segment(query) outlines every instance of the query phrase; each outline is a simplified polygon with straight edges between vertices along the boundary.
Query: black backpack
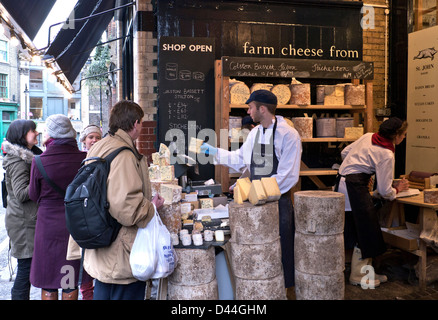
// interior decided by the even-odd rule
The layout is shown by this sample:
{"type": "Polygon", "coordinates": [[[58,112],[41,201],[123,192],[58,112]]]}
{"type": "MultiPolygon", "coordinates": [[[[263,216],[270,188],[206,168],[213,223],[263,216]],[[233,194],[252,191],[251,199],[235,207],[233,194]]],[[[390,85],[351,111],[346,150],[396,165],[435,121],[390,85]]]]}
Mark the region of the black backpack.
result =
{"type": "Polygon", "coordinates": [[[110,169],[111,161],[122,151],[126,149],[133,151],[128,147],[121,147],[104,158],[98,157],[91,157],[82,161],[81,167],[73,180],[68,186],[64,197],[67,229],[73,238],[81,248],[88,249],[95,249],[109,246],[117,236],[121,226],[109,213],[109,204],[107,200],[107,180],[110,169]],[[84,165],[85,161],[96,160],[86,165],[84,165]]]}

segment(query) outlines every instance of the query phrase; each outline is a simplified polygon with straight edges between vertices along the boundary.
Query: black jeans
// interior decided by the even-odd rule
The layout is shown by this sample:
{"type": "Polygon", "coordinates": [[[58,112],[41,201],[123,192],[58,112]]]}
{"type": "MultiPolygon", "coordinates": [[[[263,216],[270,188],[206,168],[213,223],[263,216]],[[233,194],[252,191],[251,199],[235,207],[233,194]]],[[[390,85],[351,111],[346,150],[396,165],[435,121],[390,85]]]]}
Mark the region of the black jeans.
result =
{"type": "Polygon", "coordinates": [[[32,258],[28,258],[24,259],[17,259],[17,272],[14,284],[11,290],[11,300],[30,300],[30,292],[31,284],[29,279],[30,275],[30,270],[32,258]]]}
{"type": "Polygon", "coordinates": [[[93,300],[145,300],[146,288],[146,282],[141,281],[137,281],[129,284],[117,284],[103,283],[96,279],[95,281],[94,294],[93,300]]]}

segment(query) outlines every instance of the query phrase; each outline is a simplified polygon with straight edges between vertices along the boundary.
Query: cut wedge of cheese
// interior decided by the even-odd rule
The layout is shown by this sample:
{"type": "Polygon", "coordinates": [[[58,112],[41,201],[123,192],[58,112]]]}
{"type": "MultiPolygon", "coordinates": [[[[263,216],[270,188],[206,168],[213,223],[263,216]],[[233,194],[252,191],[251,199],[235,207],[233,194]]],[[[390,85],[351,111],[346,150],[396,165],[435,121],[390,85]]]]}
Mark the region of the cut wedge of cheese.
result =
{"type": "Polygon", "coordinates": [[[160,180],[160,167],[158,165],[152,164],[151,164],[148,169],[149,169],[149,176],[150,180],[160,180]]]}
{"type": "Polygon", "coordinates": [[[251,181],[247,176],[246,178],[242,178],[237,180],[236,183],[236,187],[239,187],[241,193],[242,201],[244,201],[248,200],[248,197],[251,186],[251,181]]]}
{"type": "Polygon", "coordinates": [[[234,196],[234,202],[238,204],[243,204],[243,201],[241,192],[239,186],[236,185],[233,190],[234,196]]]}
{"type": "Polygon", "coordinates": [[[164,198],[165,202],[164,201],[165,204],[178,203],[181,199],[182,187],[178,185],[168,184],[162,184],[160,187],[160,195],[164,198]]]}
{"type": "Polygon", "coordinates": [[[201,209],[211,208],[215,207],[213,205],[213,199],[209,198],[201,198],[200,200],[199,198],[200,206],[201,209]]]}
{"type": "Polygon", "coordinates": [[[203,140],[192,137],[191,137],[188,150],[189,150],[189,152],[197,153],[197,154],[201,153],[201,152],[200,148],[204,141],[203,140]]]}
{"type": "Polygon", "coordinates": [[[260,180],[256,179],[252,181],[251,186],[248,197],[249,202],[254,205],[258,205],[266,203],[267,199],[263,186],[260,180]]]}
{"type": "Polygon", "coordinates": [[[169,165],[167,166],[160,166],[160,176],[161,180],[166,181],[171,181],[175,179],[174,167],[173,165],[169,165]]]}
{"type": "Polygon", "coordinates": [[[152,153],[152,156],[153,164],[159,166],[160,164],[160,156],[159,152],[154,152],[156,153],[152,153]]]}
{"type": "Polygon", "coordinates": [[[267,201],[276,201],[280,199],[281,195],[281,193],[277,182],[275,177],[265,177],[260,179],[263,186],[265,193],[267,197],[267,201]]]}

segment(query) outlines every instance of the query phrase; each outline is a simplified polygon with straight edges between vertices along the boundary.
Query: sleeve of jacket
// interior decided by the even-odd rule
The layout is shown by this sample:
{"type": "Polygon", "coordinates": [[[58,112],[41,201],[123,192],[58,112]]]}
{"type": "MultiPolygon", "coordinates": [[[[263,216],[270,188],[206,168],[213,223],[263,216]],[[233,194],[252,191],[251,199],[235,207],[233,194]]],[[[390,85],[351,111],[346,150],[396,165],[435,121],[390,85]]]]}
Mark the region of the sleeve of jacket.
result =
{"type": "Polygon", "coordinates": [[[19,201],[23,203],[30,200],[29,195],[29,189],[30,175],[29,166],[25,162],[22,161],[11,164],[10,173],[11,171],[10,177],[12,189],[15,196],[19,201]]]}
{"type": "Polygon", "coordinates": [[[107,186],[107,195],[110,206],[109,211],[112,216],[120,223],[125,226],[131,226],[136,225],[139,227],[145,227],[155,213],[155,209],[153,205],[143,192],[143,183],[142,178],[138,173],[138,162],[134,155],[129,151],[123,151],[112,161],[107,186]]]}
{"type": "Polygon", "coordinates": [[[29,193],[29,197],[32,201],[37,202],[40,196],[41,186],[39,176],[39,171],[35,163],[35,160],[32,160],[32,162],[30,174],[30,180],[28,192],[29,193]]]}

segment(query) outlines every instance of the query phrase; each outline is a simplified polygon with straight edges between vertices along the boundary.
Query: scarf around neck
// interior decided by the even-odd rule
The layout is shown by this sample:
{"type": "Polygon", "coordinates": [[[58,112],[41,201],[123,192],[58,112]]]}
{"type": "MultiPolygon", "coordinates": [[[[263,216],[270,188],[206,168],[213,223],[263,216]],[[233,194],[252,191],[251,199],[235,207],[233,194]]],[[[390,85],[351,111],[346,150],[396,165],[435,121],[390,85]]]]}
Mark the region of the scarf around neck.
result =
{"type": "Polygon", "coordinates": [[[372,136],[372,143],[373,145],[377,145],[390,150],[394,153],[395,151],[395,149],[393,141],[389,139],[383,137],[378,133],[374,133],[372,136]]]}

